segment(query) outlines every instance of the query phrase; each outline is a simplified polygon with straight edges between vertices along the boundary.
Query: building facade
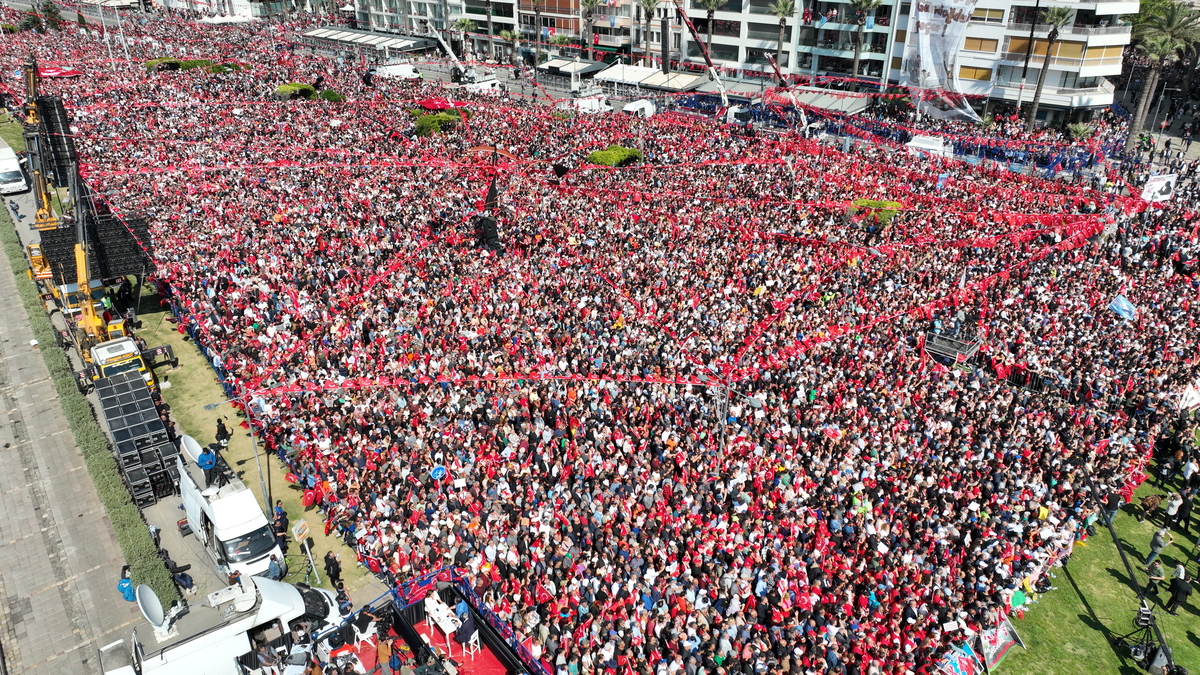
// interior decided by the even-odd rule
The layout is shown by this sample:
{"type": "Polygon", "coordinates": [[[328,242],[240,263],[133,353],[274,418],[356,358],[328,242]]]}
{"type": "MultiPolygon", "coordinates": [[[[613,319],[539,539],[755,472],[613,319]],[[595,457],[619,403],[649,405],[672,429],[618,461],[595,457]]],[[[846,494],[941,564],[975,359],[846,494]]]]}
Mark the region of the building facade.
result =
{"type": "MultiPolygon", "coordinates": [[[[968,24],[965,43],[959,54],[959,82],[964,92],[985,97],[994,104],[1002,102],[1010,106],[1031,103],[1042,68],[1047,68],[1038,119],[1048,123],[1083,120],[1087,111],[1107,107],[1115,100],[1114,86],[1105,78],[1121,73],[1124,50],[1131,42],[1131,26],[1121,17],[1138,13],[1139,3],[1135,0],[1103,0],[1096,2],[1040,2],[1041,10],[1050,5],[1071,8],[1070,20],[1059,32],[1058,39],[1048,53],[1048,25],[1034,25],[1039,3],[1032,0],[980,0],[968,24]]],[[[893,56],[893,65],[901,69],[904,63],[893,56]]]]}
{"type": "MultiPolygon", "coordinates": [[[[967,26],[965,43],[959,55],[959,82],[965,93],[978,95],[979,107],[1030,102],[1041,68],[1048,67],[1039,118],[1048,121],[1060,120],[1065,111],[1103,108],[1114,101],[1113,87],[1104,77],[1120,74],[1123,50],[1131,41],[1131,29],[1122,17],[1138,13],[1138,0],[1061,1],[1057,0],[979,0],[967,26]],[[1071,8],[1071,17],[1050,54],[1046,55],[1048,26],[1032,24],[1039,10],[1052,6],[1071,8]],[[1023,89],[1021,85],[1027,52],[1030,58],[1023,89]]],[[[784,49],[779,63],[785,74],[851,76],[888,83],[900,83],[912,11],[911,1],[885,0],[864,19],[859,71],[852,74],[858,25],[848,3],[816,0],[798,4],[796,16],[784,17],[784,49]]],[[[711,56],[716,64],[747,80],[770,74],[767,56],[774,56],[778,47],[780,18],[771,13],[772,0],[729,0],[714,13],[711,56]]],[[[703,41],[708,40],[707,10],[696,0],[688,0],[687,11],[703,41]]],[[[700,45],[685,31],[682,61],[695,64],[703,62],[700,45]]]]}

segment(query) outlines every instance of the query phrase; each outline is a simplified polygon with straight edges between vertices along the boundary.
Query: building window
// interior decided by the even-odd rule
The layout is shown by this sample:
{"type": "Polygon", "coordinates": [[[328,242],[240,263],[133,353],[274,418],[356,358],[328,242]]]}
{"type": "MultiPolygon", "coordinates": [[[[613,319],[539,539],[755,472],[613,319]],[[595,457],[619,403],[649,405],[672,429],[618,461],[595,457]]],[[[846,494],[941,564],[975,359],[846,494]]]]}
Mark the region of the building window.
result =
{"type": "MultiPolygon", "coordinates": [[[[768,56],[774,58],[777,50],[769,49],[747,48],[747,63],[758,64],[765,64],[769,63],[768,56]]],[[[785,51],[781,54],[781,58],[780,67],[786,67],[789,63],[789,52],[785,51]]]]}
{"type": "MultiPolygon", "coordinates": [[[[711,46],[711,50],[710,55],[712,59],[733,62],[739,62],[739,50],[737,46],[720,44],[714,42],[711,46]]],[[[689,41],[688,46],[688,57],[698,57],[702,56],[702,50],[699,44],[689,41]]]]}
{"type": "MultiPolygon", "coordinates": [[[[767,40],[774,42],[778,40],[779,34],[779,26],[770,24],[748,23],[747,39],[767,40]]],[[[784,43],[790,43],[792,31],[791,27],[785,27],[784,32],[784,43]]]]}
{"type": "Polygon", "coordinates": [[[902,63],[903,59],[899,56],[894,56],[891,60],[891,68],[895,70],[902,70],[902,63]]]}
{"type": "Polygon", "coordinates": [[[995,53],[999,43],[997,39],[991,39],[968,37],[964,41],[963,50],[967,51],[995,53]]]}
{"type": "MultiPolygon", "coordinates": [[[[713,34],[718,36],[735,37],[740,37],[741,26],[741,22],[714,19],[713,24],[713,34]]],[[[697,18],[693,20],[693,24],[698,32],[707,36],[709,27],[707,18],[697,18]]]]}
{"type": "Polygon", "coordinates": [[[1004,9],[975,9],[970,17],[970,21],[974,22],[995,23],[1002,23],[1004,18],[1004,9]]]}
{"type": "Polygon", "coordinates": [[[963,79],[981,81],[990,81],[992,76],[992,69],[988,68],[982,68],[970,66],[960,66],[959,77],[963,79]]]}

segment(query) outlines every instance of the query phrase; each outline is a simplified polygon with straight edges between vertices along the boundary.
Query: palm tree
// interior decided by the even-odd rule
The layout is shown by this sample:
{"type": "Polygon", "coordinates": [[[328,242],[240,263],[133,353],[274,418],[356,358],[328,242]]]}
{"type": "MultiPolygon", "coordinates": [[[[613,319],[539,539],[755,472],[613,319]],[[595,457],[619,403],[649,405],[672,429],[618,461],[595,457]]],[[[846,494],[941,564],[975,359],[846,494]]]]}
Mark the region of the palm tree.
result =
{"type": "MultiPolygon", "coordinates": [[[[882,5],[882,0],[851,0],[848,10],[854,13],[856,26],[856,38],[852,70],[852,78],[858,78],[862,46],[864,42],[866,21],[869,12],[872,12],[882,5]]],[[[858,88],[858,83],[853,81],[852,86],[855,92],[858,88]]]]}
{"type": "Polygon", "coordinates": [[[1179,49],[1200,42],[1200,14],[1178,0],[1163,8],[1152,16],[1146,17],[1136,28],[1134,35],[1137,42],[1137,49],[1147,56],[1150,66],[1142,96],[1130,126],[1125,148],[1126,152],[1132,152],[1137,144],[1138,136],[1144,125],[1150,102],[1153,98],[1164,66],[1178,58],[1179,49]]]}
{"type": "MultiPolygon", "coordinates": [[[[785,40],[786,20],[796,13],[796,4],[794,0],[775,0],[768,6],[768,12],[779,19],[779,29],[776,58],[776,63],[779,67],[780,75],[778,86],[783,86],[782,73],[783,64],[782,55],[785,40]]],[[[880,0],[872,0],[877,2],[880,0]]]]}
{"type": "Polygon", "coordinates": [[[653,16],[657,9],[659,4],[659,0],[637,0],[638,5],[641,9],[644,15],[645,27],[642,38],[644,43],[644,65],[649,65],[651,56],[650,39],[650,34],[653,16]]]}
{"type": "Polygon", "coordinates": [[[477,25],[472,19],[460,18],[454,22],[453,29],[462,32],[462,48],[464,60],[466,58],[468,50],[468,35],[472,33],[477,29],[477,25]]]}
{"type": "Polygon", "coordinates": [[[513,66],[518,66],[518,58],[517,56],[519,48],[520,35],[518,32],[509,30],[502,30],[500,33],[500,37],[510,45],[511,50],[511,62],[513,66]]]}
{"type": "MultiPolygon", "coordinates": [[[[1047,38],[1047,47],[1041,70],[1039,72],[1036,88],[1026,123],[1026,133],[1031,132],[1034,127],[1046,77],[1059,35],[1059,29],[1072,22],[1072,9],[1064,7],[1053,7],[1041,11],[1041,22],[1051,26],[1047,38]]],[[[1035,16],[1035,27],[1037,21],[1035,16]]]]}
{"type": "Polygon", "coordinates": [[[603,0],[580,0],[580,7],[582,11],[586,29],[586,43],[587,57],[589,62],[594,61],[593,54],[594,49],[593,24],[594,11],[603,4],[603,0]]]}
{"type": "Polygon", "coordinates": [[[495,46],[494,42],[495,36],[493,24],[493,15],[492,0],[485,0],[485,8],[487,25],[488,39],[488,59],[495,58],[495,46]]]}
{"type": "Polygon", "coordinates": [[[711,59],[711,45],[715,20],[715,12],[726,4],[726,0],[699,0],[698,3],[701,7],[706,10],[707,28],[707,37],[706,50],[709,54],[711,59]]]}

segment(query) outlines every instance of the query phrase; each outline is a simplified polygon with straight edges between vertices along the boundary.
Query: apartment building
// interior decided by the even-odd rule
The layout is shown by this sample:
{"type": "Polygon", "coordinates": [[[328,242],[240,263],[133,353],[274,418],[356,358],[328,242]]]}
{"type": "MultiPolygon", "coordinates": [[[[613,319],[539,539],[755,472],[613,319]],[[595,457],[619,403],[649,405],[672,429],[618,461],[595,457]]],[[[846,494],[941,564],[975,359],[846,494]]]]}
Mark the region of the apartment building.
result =
{"type": "MultiPolygon", "coordinates": [[[[1130,26],[1121,17],[1138,13],[1138,0],[979,0],[968,24],[964,46],[959,55],[959,80],[965,93],[979,95],[980,108],[1003,100],[1011,104],[1031,101],[1041,67],[1048,67],[1040,118],[1053,122],[1067,112],[1103,108],[1113,102],[1113,87],[1104,77],[1120,74],[1123,50],[1131,40],[1130,26]],[[1063,29],[1050,55],[1046,55],[1048,26],[1032,24],[1039,11],[1052,5],[1072,8],[1071,22],[1063,29]],[[1023,91],[1020,84],[1027,51],[1031,57],[1023,91]]],[[[785,73],[851,76],[858,26],[847,2],[812,0],[798,5],[797,16],[787,18],[781,66],[785,73]]],[[[771,0],[729,0],[714,13],[711,55],[715,63],[738,76],[752,78],[768,73],[767,56],[774,56],[778,45],[779,18],[770,13],[771,0]]],[[[857,77],[894,83],[901,80],[912,4],[903,0],[886,0],[865,19],[863,47],[857,77]]],[[[707,11],[695,0],[688,0],[687,13],[705,41],[708,33],[707,11]]],[[[703,62],[700,45],[685,32],[682,60],[693,63],[703,62]]]]}
{"type": "MultiPolygon", "coordinates": [[[[1114,101],[1114,86],[1105,78],[1121,73],[1123,51],[1131,40],[1131,27],[1122,17],[1139,12],[1138,0],[1107,0],[1071,2],[980,0],[968,24],[965,41],[958,60],[960,86],[965,93],[979,95],[992,104],[1003,102],[1010,106],[1020,102],[1026,105],[1032,100],[1041,69],[1047,69],[1038,118],[1047,123],[1058,123],[1065,115],[1071,122],[1086,119],[1089,110],[1103,109],[1114,101]],[[1047,54],[1049,26],[1034,24],[1039,11],[1049,6],[1071,8],[1071,20],[1059,30],[1059,38],[1047,54]]],[[[894,52],[891,64],[895,78],[903,66],[903,49],[894,52]]]]}

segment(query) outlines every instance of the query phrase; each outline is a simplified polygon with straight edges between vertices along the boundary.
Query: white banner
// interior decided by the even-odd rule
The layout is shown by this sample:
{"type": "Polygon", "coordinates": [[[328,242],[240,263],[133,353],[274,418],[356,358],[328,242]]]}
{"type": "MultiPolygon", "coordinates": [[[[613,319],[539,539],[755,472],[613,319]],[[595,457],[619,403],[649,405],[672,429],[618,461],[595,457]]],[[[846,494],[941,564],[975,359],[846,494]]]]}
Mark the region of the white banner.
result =
{"type": "Polygon", "coordinates": [[[1170,174],[1154,176],[1147,180],[1141,195],[1141,199],[1148,202],[1160,202],[1169,200],[1173,198],[1175,191],[1175,186],[1178,178],[1177,174],[1170,174]]]}
{"type": "Polygon", "coordinates": [[[977,0],[919,0],[915,5],[912,27],[908,34],[903,76],[905,85],[917,89],[910,94],[916,98],[920,112],[938,119],[979,121],[979,117],[971,108],[959,88],[957,58],[964,41],[966,28],[977,0]]]}

